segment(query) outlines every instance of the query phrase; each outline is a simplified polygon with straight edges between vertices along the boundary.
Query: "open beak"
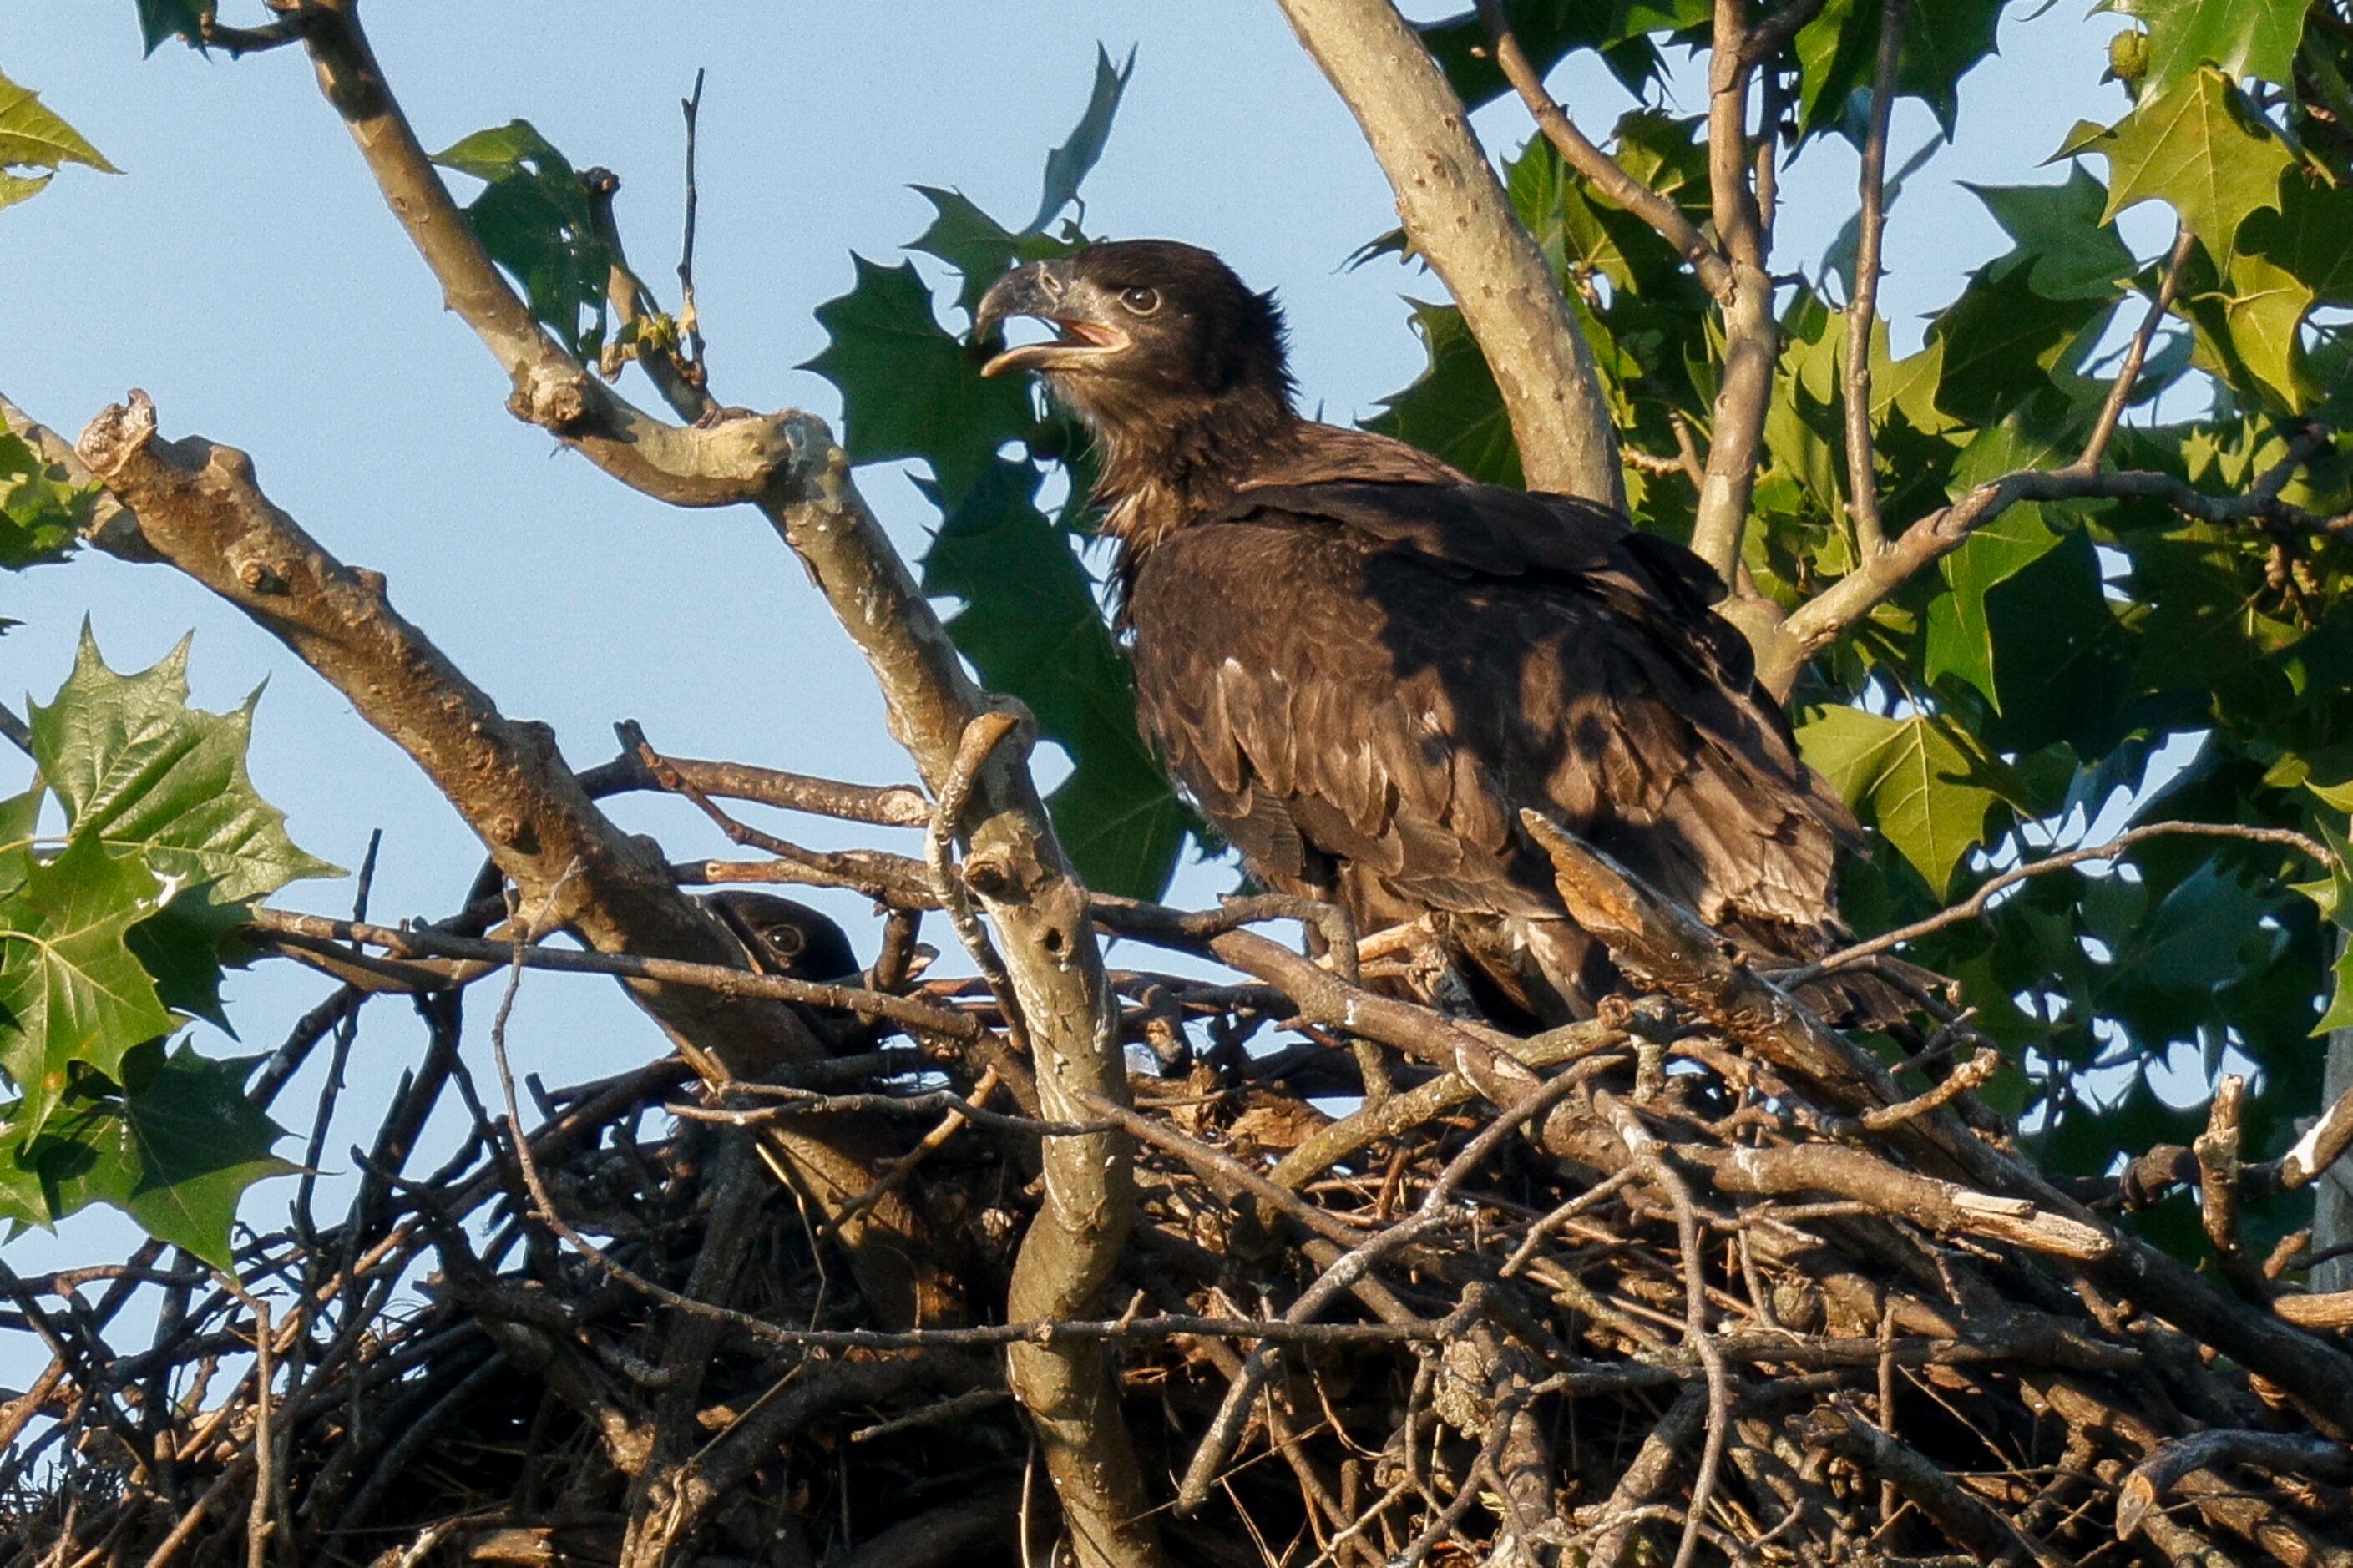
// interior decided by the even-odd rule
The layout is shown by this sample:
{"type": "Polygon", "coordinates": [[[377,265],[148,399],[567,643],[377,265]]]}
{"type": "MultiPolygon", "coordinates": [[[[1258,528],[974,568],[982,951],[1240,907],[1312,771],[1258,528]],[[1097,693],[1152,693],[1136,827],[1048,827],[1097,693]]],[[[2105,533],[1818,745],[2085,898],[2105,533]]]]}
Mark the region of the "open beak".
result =
{"type": "Polygon", "coordinates": [[[994,283],[980,300],[976,315],[976,334],[983,338],[997,335],[1007,320],[1031,316],[1055,326],[1059,335],[1051,341],[1005,349],[987,362],[980,374],[987,377],[1026,370],[1053,371],[1079,366],[1092,358],[1127,347],[1129,336],[1106,318],[1094,289],[1073,279],[1068,261],[1053,260],[1027,264],[1009,272],[994,283]]]}

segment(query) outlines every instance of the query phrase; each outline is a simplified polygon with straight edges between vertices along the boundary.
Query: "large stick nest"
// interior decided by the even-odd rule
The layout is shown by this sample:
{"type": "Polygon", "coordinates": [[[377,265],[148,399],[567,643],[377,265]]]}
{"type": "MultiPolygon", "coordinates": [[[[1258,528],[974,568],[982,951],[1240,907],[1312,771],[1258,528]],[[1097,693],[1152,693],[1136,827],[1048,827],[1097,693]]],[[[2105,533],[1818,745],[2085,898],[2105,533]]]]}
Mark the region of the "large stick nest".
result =
{"type": "MultiPolygon", "coordinates": [[[[766,1124],[882,1109],[907,1134],[879,1183],[919,1194],[962,1300],[999,1303],[1037,1194],[1042,1121],[997,1001],[979,984],[882,977],[957,1030],[834,1016],[840,1057],[721,1100],[674,1061],[560,1091],[525,1085],[536,1124],[519,1151],[448,980],[418,996],[433,1044],[357,1163],[364,1177],[340,1223],[315,1220],[306,1182],[287,1228],[248,1240],[233,1280],[151,1245],[126,1264],[8,1283],[14,1331],[40,1336],[50,1369],[0,1415],[7,1563],[1043,1564],[1063,1545],[1058,1507],[1004,1372],[1011,1337],[1092,1339],[1113,1357],[1170,1556],[1201,1565],[1744,1563],[2353,1563],[2340,1301],[2292,1294],[2237,1241],[2237,1199],[2311,1180],[2310,1163],[2241,1164],[2227,1095],[2198,1151],[2154,1150],[2112,1182],[2044,1184],[1971,1090],[1992,1063],[1958,1019],[1892,1068],[1788,1005],[1672,912],[1563,845],[1564,893],[1617,904],[1613,947],[1657,994],[1611,1001],[1598,1020],[1520,1041],[1350,985],[1354,953],[1311,963],[1237,926],[1266,906],[1201,917],[1105,904],[1113,928],[1250,968],[1232,983],[1121,973],[1134,1108],[1097,1108],[1135,1147],[1140,1217],[1097,1320],[885,1331],[818,1218],[761,1157],[766,1124]],[[2196,1276],[2113,1225],[2117,1208],[2200,1183],[2216,1260],[2196,1276]],[[446,1100],[471,1133],[439,1171],[406,1169],[421,1128],[446,1100]]],[[[269,1095],[323,1041],[347,1052],[367,988],[347,985],[305,1020],[259,1080],[269,1095]]],[[[1409,934],[1365,947],[1365,984],[1416,960],[1409,934]]]]}

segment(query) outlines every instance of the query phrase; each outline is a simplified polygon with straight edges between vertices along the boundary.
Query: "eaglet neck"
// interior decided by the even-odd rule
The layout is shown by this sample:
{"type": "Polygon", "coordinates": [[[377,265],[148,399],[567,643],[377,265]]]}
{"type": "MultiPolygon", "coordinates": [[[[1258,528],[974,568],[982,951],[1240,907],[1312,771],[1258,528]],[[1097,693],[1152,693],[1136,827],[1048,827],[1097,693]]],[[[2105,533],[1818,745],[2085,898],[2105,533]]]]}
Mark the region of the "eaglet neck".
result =
{"type": "Polygon", "coordinates": [[[1131,575],[1140,558],[1178,529],[1230,501],[1238,489],[1268,467],[1282,462],[1298,445],[1305,425],[1282,399],[1254,397],[1223,399],[1189,417],[1173,416],[1164,408],[1158,417],[1105,422],[1096,429],[1102,468],[1092,494],[1104,510],[1103,531],[1121,543],[1121,575],[1131,575]]]}

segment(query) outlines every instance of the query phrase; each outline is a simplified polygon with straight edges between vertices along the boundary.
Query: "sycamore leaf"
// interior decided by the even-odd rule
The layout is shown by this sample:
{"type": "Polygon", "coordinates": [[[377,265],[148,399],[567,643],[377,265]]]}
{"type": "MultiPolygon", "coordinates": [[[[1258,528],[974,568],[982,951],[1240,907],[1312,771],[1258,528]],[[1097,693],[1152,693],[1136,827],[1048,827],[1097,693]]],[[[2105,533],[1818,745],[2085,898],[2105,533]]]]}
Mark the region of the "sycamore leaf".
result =
{"type": "Polygon", "coordinates": [[[15,166],[51,171],[67,163],[79,163],[108,174],[120,172],[80,134],[39,101],[37,94],[0,76],[0,170],[15,166]]]}
{"type": "Polygon", "coordinates": [[[1064,746],[1075,771],[1050,801],[1058,834],[1089,886],[1150,899],[1164,891],[1189,819],[1137,729],[1134,689],[1126,658],[1110,636],[1090,580],[1065,534],[1034,505],[1039,477],[1034,468],[998,459],[949,511],[923,562],[924,592],[965,601],[947,628],[990,688],[1018,697],[1037,718],[1041,733],[1064,746]]]}
{"type": "Polygon", "coordinates": [[[30,1152],[54,1216],[61,1218],[95,1202],[125,1211],[151,1236],[173,1243],[218,1267],[229,1267],[231,1230],[239,1197],[255,1182],[296,1169],[270,1151],[285,1134],[245,1093],[244,1084],[258,1058],[214,1062],[183,1045],[153,1064],[138,1088],[62,1110],[30,1152]]]}
{"type": "Polygon", "coordinates": [[[608,323],[608,288],[616,258],[595,231],[587,194],[568,159],[527,121],[520,120],[473,133],[433,157],[435,163],[486,182],[485,188],[465,210],[470,225],[491,258],[523,287],[533,317],[554,332],[568,350],[584,360],[593,358],[601,347],[608,323]]]}
{"type": "Polygon", "coordinates": [[[200,47],[205,28],[216,10],[211,0],[135,0],[146,53],[150,55],[164,42],[177,37],[200,47]]]}
{"type": "Polygon", "coordinates": [[[987,470],[1002,443],[1025,434],[1036,422],[1025,377],[981,378],[975,353],[944,330],[934,317],[930,291],[911,262],[889,268],[856,257],[854,289],[817,308],[817,320],[828,334],[828,347],[803,366],[829,381],[842,395],[844,447],[856,464],[913,458],[927,460],[951,507],[987,470]]]}
{"type": "Polygon", "coordinates": [[[2342,940],[2341,934],[2337,954],[2331,966],[2332,986],[2329,1005],[2310,1030],[2312,1037],[2325,1037],[2339,1029],[2353,1027],[2353,940],[2342,940]]]}
{"type": "MultiPolygon", "coordinates": [[[[1829,0],[1794,39],[1799,80],[1799,126],[1807,135],[1839,128],[1859,141],[1862,133],[1851,121],[1849,111],[1867,100],[1884,8],[1872,0],[1829,0]]],[[[1947,0],[1939,5],[1916,6],[1908,14],[1899,55],[1896,86],[1899,96],[1917,98],[1928,106],[1948,140],[1956,128],[1959,79],[1995,50],[1998,24],[2005,0],[1947,0]]]]}
{"type": "Polygon", "coordinates": [[[1365,427],[1407,442],[1457,467],[1475,479],[1518,488],[1523,482],[1519,458],[1508,418],[1485,357],[1455,307],[1415,302],[1411,320],[1429,353],[1429,364],[1410,386],[1382,402],[1382,412],[1365,423],[1365,427]]]}
{"type": "Polygon", "coordinates": [[[2004,795],[1985,782],[1991,771],[1987,761],[1965,749],[1943,721],[1927,713],[1894,720],[1852,708],[1833,706],[1797,731],[1803,758],[1862,813],[1942,898],[1960,860],[1983,839],[1986,815],[2004,795]]]}
{"type": "Polygon", "coordinates": [[[2111,189],[2100,219],[2105,222],[2140,202],[2158,198],[2170,204],[2211,256],[2227,262],[2242,222],[2258,209],[2278,206],[2280,176],[2292,161],[2288,150],[2260,121],[2228,79],[2211,68],[2200,68],[2161,94],[2146,95],[2134,111],[2098,145],[2110,160],[2111,189]]]}
{"type": "Polygon", "coordinates": [[[35,863],[32,850],[41,805],[46,796],[46,787],[38,784],[16,796],[0,798],[0,902],[15,897],[22,888],[35,863]]]}
{"type": "Polygon", "coordinates": [[[2100,182],[2079,165],[2072,165],[2068,180],[2060,185],[2023,186],[1968,185],[1992,214],[2023,257],[2031,258],[2026,282],[2037,293],[2052,300],[2110,300],[2137,266],[2131,252],[2102,216],[2107,193],[2100,182]]]}
{"type": "Polygon", "coordinates": [[[0,210],[29,199],[46,188],[53,176],[47,174],[32,176],[23,176],[0,173],[0,210]]]}
{"type": "Polygon", "coordinates": [[[2353,305],[2353,188],[2320,184],[2293,170],[2282,181],[2278,208],[2258,210],[2247,218],[2239,234],[2240,256],[2234,258],[2233,278],[2238,277],[2238,265],[2252,254],[2299,281],[2322,303],[2338,306],[2353,305]]]}
{"type": "Polygon", "coordinates": [[[1093,85],[1083,114],[1064,143],[1051,151],[1047,157],[1039,208],[1025,234],[1042,234],[1054,218],[1076,199],[1082,184],[1101,156],[1126,85],[1134,68],[1136,55],[1133,47],[1124,66],[1114,68],[1107,51],[1099,44],[1093,85]]]}
{"type": "Polygon", "coordinates": [[[0,427],[0,568],[15,570],[63,559],[75,546],[98,485],[74,485],[63,479],[24,439],[0,427]]]}
{"type": "MultiPolygon", "coordinates": [[[[1595,0],[1506,0],[1505,12],[1518,43],[1541,74],[1574,50],[1593,49],[1621,84],[1638,98],[1663,72],[1663,58],[1648,35],[1687,36],[1706,26],[1712,14],[1710,0],[1622,0],[1617,4],[1597,4],[1595,0]]],[[[1416,26],[1422,40],[1468,108],[1474,109],[1511,90],[1493,56],[1483,21],[1466,5],[1457,15],[1416,26]]]]}
{"type": "Polygon", "coordinates": [[[206,1020],[233,1038],[237,1036],[221,1001],[222,946],[251,916],[251,906],[240,902],[216,903],[190,892],[173,899],[161,910],[127,931],[126,942],[153,981],[160,999],[172,1011],[206,1020]]]}
{"type": "Polygon", "coordinates": [[[260,798],[245,766],[256,696],[230,715],[210,714],[187,706],[185,641],[148,671],[127,677],[109,669],[85,626],[74,672],[50,704],[32,707],[30,717],[36,762],[65,806],[73,835],[100,840],[111,852],[137,854],[158,874],[189,883],[188,896],[214,904],[231,904],[262,897],[294,879],[341,876],[342,870],[298,848],[284,831],[284,814],[260,798]]]}
{"type": "Polygon", "coordinates": [[[2018,504],[1971,533],[1969,539],[1938,563],[1949,591],[1931,601],[1926,624],[1924,672],[1931,681],[1950,674],[1974,686],[2000,712],[2000,690],[1997,677],[1998,647],[1985,601],[1989,592],[2042,557],[2059,543],[2060,538],[2042,519],[2040,507],[2018,504]]]}
{"type": "Polygon", "coordinates": [[[970,317],[988,287],[1015,264],[1068,255],[1077,247],[1074,241],[1039,234],[1016,234],[1007,229],[959,192],[933,187],[914,187],[934,208],[934,221],[908,248],[936,258],[956,270],[961,279],[956,303],[970,317]]]}
{"type": "Polygon", "coordinates": [[[124,941],[131,928],[154,914],[164,898],[164,885],[138,858],[112,856],[94,835],[82,834],[47,864],[32,866],[19,889],[0,906],[0,1063],[24,1097],[23,1127],[36,1133],[69,1084],[69,1068],[79,1061],[113,1077],[126,1051],[168,1032],[174,1024],[152,979],[124,941]]]}
{"type": "Polygon", "coordinates": [[[2295,56],[2303,33],[2309,0],[2110,0],[2102,8],[2134,16],[2147,25],[2150,56],[2140,90],[2162,94],[2203,66],[2211,65],[2232,79],[2252,76],[2284,85],[2292,84],[2295,56]]]}
{"type": "Polygon", "coordinates": [[[2014,258],[1978,270],[1963,293],[1930,327],[1929,341],[1943,349],[1936,397],[1936,407],[1959,419],[1989,426],[2023,405],[2046,386],[2084,330],[2107,308],[2099,299],[2054,299],[2031,287],[2031,268],[2014,258]]]}
{"type": "Polygon", "coordinates": [[[2314,394],[2310,376],[2305,372],[2299,330],[2316,298],[2312,289],[2294,275],[2259,256],[2243,252],[2232,258],[2229,291],[2223,298],[2223,317],[2238,364],[2290,413],[2301,412],[2314,394]]]}

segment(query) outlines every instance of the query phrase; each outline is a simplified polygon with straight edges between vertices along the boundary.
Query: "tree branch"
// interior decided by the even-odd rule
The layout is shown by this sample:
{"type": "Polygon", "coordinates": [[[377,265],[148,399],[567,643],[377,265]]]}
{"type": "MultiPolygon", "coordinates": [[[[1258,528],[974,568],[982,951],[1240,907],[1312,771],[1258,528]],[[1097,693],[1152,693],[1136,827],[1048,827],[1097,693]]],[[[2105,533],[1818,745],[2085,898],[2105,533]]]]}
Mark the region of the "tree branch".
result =
{"type": "Polygon", "coordinates": [[[1511,29],[1501,0],[1479,0],[1478,9],[1502,71],[1521,98],[1543,134],[1567,163],[1613,201],[1645,222],[1686,258],[1703,287],[1721,302],[1733,293],[1733,277],[1725,257],[1700,231],[1676,202],[1634,178],[1610,154],[1586,137],[1549,92],[1511,29]]]}
{"type": "MultiPolygon", "coordinates": [[[[1732,588],[1761,454],[1779,344],[1763,218],[1751,181],[1747,124],[1748,91],[1755,68],[1746,54],[1749,42],[1746,0],[1716,0],[1711,57],[1708,144],[1711,195],[1717,237],[1732,269],[1730,299],[1722,306],[1726,341],[1724,378],[1715,400],[1706,474],[1695,515],[1691,548],[1732,588]]],[[[1777,129],[1771,123],[1760,128],[1763,156],[1769,157],[1777,129]]]]}
{"type": "MultiPolygon", "coordinates": [[[[1708,929],[1605,857],[1572,838],[1536,813],[1525,812],[1521,822],[1552,858],[1559,891],[1576,923],[1606,944],[1619,962],[1715,1023],[1747,1050],[1828,1092],[1831,1100],[1860,1113],[1900,1100],[1888,1068],[1733,958],[1708,929]]],[[[2163,1251],[2105,1222],[2053,1188],[2029,1162],[1980,1138],[1941,1106],[1888,1130],[1889,1142],[1935,1176],[1942,1166],[1992,1196],[2022,1199],[2044,1215],[2071,1222],[2105,1239],[2105,1248],[2078,1266],[2104,1289],[2128,1296],[2287,1391],[2316,1425],[2340,1437],[2353,1429],[2353,1365],[2332,1348],[2284,1324],[2273,1313],[2225,1293],[2163,1251]]]]}
{"type": "Polygon", "coordinates": [[[1388,0],[1280,0],[1298,37],[1354,114],[1391,185],[1409,241],[1448,286],[1493,371],[1519,448],[1528,487],[1578,496],[1623,510],[1624,495],[1614,432],[1589,346],[1544,257],[1515,215],[1502,184],[1469,128],[1467,111],[1412,29],[1388,0]]]}
{"type": "Polygon", "coordinates": [[[2222,523],[2261,522],[2304,531],[2340,532],[2347,520],[2325,518],[2280,500],[2276,491],[2287,474],[2305,460],[2305,454],[2292,451],[2289,458],[2241,496],[2213,497],[2172,475],[2139,470],[2092,472],[2077,468],[2017,470],[1978,486],[1953,503],[1920,518],[1882,550],[1790,614],[1780,626],[1782,636],[1759,656],[1758,679],[1777,695],[1785,697],[1805,660],[1836,640],[1914,575],[1964,543],[1971,533],[2021,501],[2154,499],[2197,521],[2222,523]]]}
{"type": "Polygon", "coordinates": [[[2188,262],[2196,247],[2195,237],[2186,226],[2179,227],[2156,296],[2126,350],[2126,354],[2084,449],[2073,467],[2084,472],[2097,469],[2131,396],[2156,331],[2176,300],[2188,262]]]}
{"type": "Polygon", "coordinates": [[[1885,167],[1890,121],[1908,0],[1887,0],[1882,24],[1869,122],[1859,174],[1861,216],[1853,293],[1847,309],[1847,358],[1844,379],[1846,453],[1849,479],[1849,503],[1858,558],[1872,556],[1885,547],[1875,478],[1872,420],[1871,346],[1882,265],[1882,244],[1885,216],[1885,167]]]}

